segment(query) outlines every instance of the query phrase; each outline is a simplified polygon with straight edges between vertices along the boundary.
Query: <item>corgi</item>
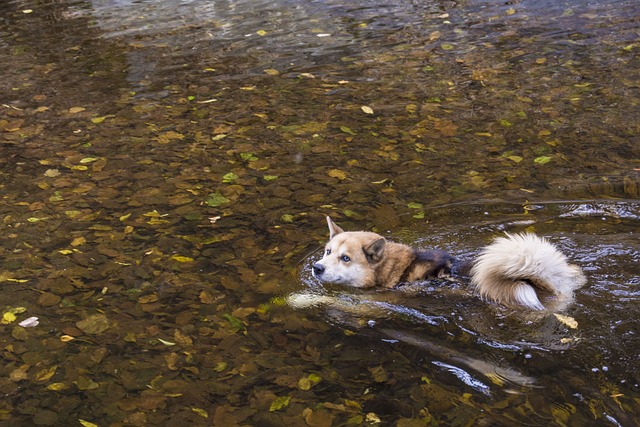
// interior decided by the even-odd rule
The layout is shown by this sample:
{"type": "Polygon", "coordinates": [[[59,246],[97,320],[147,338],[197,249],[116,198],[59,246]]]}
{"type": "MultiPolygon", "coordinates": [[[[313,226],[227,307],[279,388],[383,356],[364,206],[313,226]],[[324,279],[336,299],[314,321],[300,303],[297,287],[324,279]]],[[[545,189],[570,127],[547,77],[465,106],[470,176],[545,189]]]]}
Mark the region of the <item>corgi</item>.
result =
{"type": "Polygon", "coordinates": [[[458,260],[444,251],[416,249],[407,245],[393,242],[376,233],[363,231],[345,232],[327,216],[329,236],[322,259],[312,265],[312,275],[321,282],[338,284],[360,288],[392,289],[404,284],[421,282],[431,279],[469,276],[472,290],[484,299],[509,307],[523,307],[533,310],[548,310],[566,306],[573,298],[573,292],[586,283],[586,277],[578,266],[569,263],[565,255],[545,239],[531,233],[511,234],[496,238],[492,243],[482,249],[477,257],[470,261],[458,260]]]}

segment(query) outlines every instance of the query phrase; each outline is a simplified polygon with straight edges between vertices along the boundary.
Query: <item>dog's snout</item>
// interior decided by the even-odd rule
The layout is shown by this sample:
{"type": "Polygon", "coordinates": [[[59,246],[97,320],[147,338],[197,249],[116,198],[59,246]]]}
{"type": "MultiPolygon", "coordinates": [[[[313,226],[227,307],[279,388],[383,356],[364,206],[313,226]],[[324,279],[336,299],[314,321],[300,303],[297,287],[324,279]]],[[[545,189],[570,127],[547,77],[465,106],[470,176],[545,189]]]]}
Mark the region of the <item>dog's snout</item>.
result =
{"type": "Polygon", "coordinates": [[[322,264],[318,263],[314,263],[312,267],[312,268],[314,275],[320,275],[325,271],[325,267],[322,264]]]}

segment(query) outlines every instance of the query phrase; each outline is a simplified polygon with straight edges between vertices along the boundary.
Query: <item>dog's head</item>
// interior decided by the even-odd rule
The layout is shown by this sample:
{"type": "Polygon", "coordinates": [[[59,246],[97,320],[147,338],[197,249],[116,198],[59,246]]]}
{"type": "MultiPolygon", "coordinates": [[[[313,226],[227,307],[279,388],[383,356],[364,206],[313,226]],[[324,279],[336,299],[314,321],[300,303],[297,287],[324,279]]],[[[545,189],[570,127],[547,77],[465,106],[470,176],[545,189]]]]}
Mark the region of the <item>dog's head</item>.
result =
{"type": "Polygon", "coordinates": [[[374,286],[376,276],[375,267],[385,256],[386,240],[378,234],[370,232],[345,232],[327,216],[327,221],[330,234],[330,241],[326,244],[323,258],[312,266],[312,275],[324,283],[333,283],[365,288],[374,286]]]}

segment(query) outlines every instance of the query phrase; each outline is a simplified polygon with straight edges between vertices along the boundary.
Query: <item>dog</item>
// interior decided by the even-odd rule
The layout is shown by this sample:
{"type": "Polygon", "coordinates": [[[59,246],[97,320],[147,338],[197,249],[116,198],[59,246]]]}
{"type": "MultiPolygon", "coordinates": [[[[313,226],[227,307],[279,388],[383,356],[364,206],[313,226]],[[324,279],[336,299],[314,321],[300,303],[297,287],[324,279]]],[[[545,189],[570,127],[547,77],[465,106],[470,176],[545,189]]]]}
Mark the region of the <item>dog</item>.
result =
{"type": "Polygon", "coordinates": [[[444,251],[416,249],[407,245],[389,241],[379,234],[363,231],[345,232],[327,216],[330,239],[325,248],[323,258],[312,265],[312,275],[321,282],[338,284],[360,288],[394,289],[402,285],[426,281],[432,279],[470,276],[471,287],[480,297],[508,307],[523,307],[533,310],[549,310],[553,307],[565,307],[573,298],[573,291],[586,284],[586,277],[578,266],[569,263],[565,255],[545,239],[531,233],[511,234],[496,238],[492,243],[482,249],[477,257],[470,261],[459,260],[444,251]]]}

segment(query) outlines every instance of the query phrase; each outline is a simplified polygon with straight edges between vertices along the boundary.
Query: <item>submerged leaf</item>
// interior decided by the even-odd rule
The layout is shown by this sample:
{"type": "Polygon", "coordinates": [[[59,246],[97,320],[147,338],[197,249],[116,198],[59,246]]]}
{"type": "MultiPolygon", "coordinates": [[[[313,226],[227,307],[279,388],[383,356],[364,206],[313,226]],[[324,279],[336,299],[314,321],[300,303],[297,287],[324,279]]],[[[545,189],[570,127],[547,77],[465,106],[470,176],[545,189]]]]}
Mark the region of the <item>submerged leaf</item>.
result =
{"type": "Polygon", "coordinates": [[[333,169],[328,172],[328,176],[342,180],[346,179],[347,175],[346,172],[342,171],[338,169],[333,169]]]}
{"type": "Polygon", "coordinates": [[[193,407],[191,407],[191,410],[198,415],[204,418],[208,418],[208,413],[204,410],[199,408],[193,407]]]}
{"type": "Polygon", "coordinates": [[[270,412],[278,411],[279,410],[284,408],[288,406],[291,399],[291,397],[289,396],[283,396],[281,397],[276,397],[270,406],[270,412]]]}
{"type": "Polygon", "coordinates": [[[372,108],[368,106],[362,106],[361,109],[365,114],[374,114],[374,112],[372,108]]]}
{"type": "Polygon", "coordinates": [[[204,202],[207,206],[213,207],[217,207],[227,203],[231,200],[224,196],[219,193],[210,193],[204,202]]]}
{"type": "Polygon", "coordinates": [[[355,132],[348,127],[346,126],[340,126],[340,130],[345,133],[355,136],[356,134],[355,132]]]}
{"type": "Polygon", "coordinates": [[[541,156],[534,159],[534,163],[538,164],[543,165],[547,163],[552,160],[552,158],[547,156],[541,156]]]}
{"type": "Polygon", "coordinates": [[[575,329],[578,327],[578,322],[572,317],[555,313],[554,312],[554,316],[562,323],[570,328],[575,329]]]}
{"type": "Polygon", "coordinates": [[[88,317],[80,321],[76,322],[76,327],[86,334],[97,334],[101,333],[105,331],[109,328],[109,321],[107,317],[103,314],[96,314],[88,317]]]}

